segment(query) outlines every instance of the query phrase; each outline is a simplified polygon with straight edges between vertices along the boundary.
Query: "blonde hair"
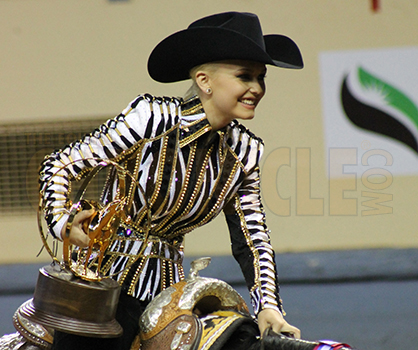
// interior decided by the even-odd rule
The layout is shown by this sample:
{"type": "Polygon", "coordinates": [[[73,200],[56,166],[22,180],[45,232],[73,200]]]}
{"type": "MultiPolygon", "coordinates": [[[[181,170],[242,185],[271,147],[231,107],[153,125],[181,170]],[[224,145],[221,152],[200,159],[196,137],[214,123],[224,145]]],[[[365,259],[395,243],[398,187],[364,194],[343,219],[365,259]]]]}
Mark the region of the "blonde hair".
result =
{"type": "Polygon", "coordinates": [[[198,96],[199,94],[200,89],[199,88],[197,85],[196,81],[193,79],[192,78],[192,83],[191,85],[183,96],[183,98],[186,102],[189,98],[190,99],[195,96],[198,96]]]}
{"type": "Polygon", "coordinates": [[[189,99],[195,96],[199,96],[200,90],[200,89],[196,82],[196,73],[201,70],[204,71],[212,73],[217,69],[217,66],[215,62],[208,62],[210,63],[205,63],[194,67],[190,70],[189,74],[192,81],[192,83],[188,90],[186,92],[183,97],[185,101],[186,100],[189,99]]]}

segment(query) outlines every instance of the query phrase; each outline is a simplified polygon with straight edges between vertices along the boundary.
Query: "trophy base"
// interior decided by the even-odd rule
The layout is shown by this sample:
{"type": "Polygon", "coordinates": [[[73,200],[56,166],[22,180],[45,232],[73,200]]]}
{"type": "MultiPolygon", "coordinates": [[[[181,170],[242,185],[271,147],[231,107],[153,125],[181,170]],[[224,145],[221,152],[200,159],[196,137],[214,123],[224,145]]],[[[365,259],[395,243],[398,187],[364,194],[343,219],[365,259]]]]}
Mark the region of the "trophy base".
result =
{"type": "Polygon", "coordinates": [[[100,281],[86,281],[74,276],[72,272],[62,268],[58,265],[50,265],[40,269],[33,299],[29,300],[20,307],[18,311],[21,315],[41,325],[67,333],[90,337],[107,338],[120,337],[124,331],[115,318],[120,291],[120,285],[114,280],[106,277],[100,281]]]}

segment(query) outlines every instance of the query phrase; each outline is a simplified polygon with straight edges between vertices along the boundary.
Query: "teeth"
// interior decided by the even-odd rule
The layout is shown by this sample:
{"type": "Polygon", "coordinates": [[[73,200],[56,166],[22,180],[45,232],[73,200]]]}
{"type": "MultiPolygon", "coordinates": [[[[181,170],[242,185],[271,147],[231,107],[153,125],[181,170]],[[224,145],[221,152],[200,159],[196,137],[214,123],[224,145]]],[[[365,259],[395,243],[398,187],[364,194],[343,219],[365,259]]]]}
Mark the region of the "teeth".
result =
{"type": "Polygon", "coordinates": [[[241,100],[242,103],[250,105],[254,105],[255,104],[253,100],[241,100]]]}

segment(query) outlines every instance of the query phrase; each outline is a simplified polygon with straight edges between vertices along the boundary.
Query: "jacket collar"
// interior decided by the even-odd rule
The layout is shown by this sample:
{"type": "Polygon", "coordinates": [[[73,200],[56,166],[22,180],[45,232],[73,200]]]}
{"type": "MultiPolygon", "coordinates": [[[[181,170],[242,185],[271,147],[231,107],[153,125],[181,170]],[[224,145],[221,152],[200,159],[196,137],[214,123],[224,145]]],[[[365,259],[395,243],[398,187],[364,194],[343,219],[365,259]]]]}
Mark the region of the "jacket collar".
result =
{"type": "Polygon", "coordinates": [[[200,100],[197,96],[195,96],[183,102],[180,107],[180,118],[181,122],[180,127],[180,148],[190,143],[198,138],[202,135],[213,130],[209,122],[206,117],[202,104],[200,100]]]}

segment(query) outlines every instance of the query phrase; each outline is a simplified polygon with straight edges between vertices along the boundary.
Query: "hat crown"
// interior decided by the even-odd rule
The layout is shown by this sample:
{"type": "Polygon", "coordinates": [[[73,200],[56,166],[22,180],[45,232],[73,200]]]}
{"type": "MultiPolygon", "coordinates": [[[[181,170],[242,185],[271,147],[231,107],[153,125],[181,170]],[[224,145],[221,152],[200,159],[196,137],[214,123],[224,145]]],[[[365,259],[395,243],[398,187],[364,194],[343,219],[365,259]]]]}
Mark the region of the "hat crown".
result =
{"type": "Polygon", "coordinates": [[[298,46],[289,38],[280,34],[263,35],[261,25],[257,15],[251,13],[233,12],[226,12],[208,16],[195,21],[189,25],[187,29],[176,32],[162,40],[153,50],[148,61],[148,72],[153,79],[160,82],[173,82],[185,80],[190,78],[190,70],[194,67],[207,63],[225,60],[243,60],[257,62],[285,68],[299,69],[303,67],[303,61],[298,46]]]}
{"type": "Polygon", "coordinates": [[[266,49],[260,22],[257,16],[251,13],[231,12],[226,12],[205,17],[196,21],[189,25],[188,29],[199,28],[220,28],[236,32],[250,39],[264,50],[266,49]]]}

